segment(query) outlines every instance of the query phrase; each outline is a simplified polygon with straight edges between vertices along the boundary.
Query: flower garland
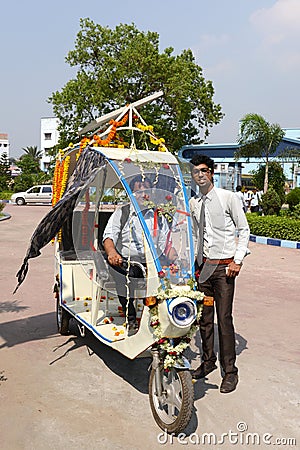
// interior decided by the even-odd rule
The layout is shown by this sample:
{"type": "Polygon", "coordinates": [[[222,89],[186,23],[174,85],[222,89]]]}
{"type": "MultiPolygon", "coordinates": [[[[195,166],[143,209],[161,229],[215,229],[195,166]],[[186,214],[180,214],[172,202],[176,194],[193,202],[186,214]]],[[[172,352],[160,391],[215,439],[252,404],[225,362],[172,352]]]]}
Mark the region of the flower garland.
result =
{"type": "Polygon", "coordinates": [[[63,158],[64,154],[64,150],[60,149],[57,157],[54,171],[53,182],[53,187],[52,206],[54,206],[59,201],[60,197],[61,185],[63,173],[64,167],[63,169],[64,162],[63,158]]]}
{"type": "Polygon", "coordinates": [[[155,215],[161,216],[164,216],[168,222],[172,222],[173,218],[174,215],[176,211],[176,207],[172,202],[172,197],[169,195],[166,196],[167,203],[163,204],[164,203],[157,205],[152,201],[145,199],[144,203],[143,201],[144,206],[150,209],[154,209],[155,215]]]}
{"type": "MultiPolygon", "coordinates": [[[[54,171],[53,182],[53,187],[52,206],[54,207],[61,198],[66,188],[68,178],[70,162],[70,155],[63,158],[64,154],[64,150],[59,150],[59,154],[56,163],[54,171]]],[[[62,241],[62,230],[60,229],[57,235],[57,241],[60,242],[62,241]]]]}
{"type": "Polygon", "coordinates": [[[127,122],[128,118],[128,112],[120,121],[110,120],[111,129],[106,139],[101,139],[99,135],[94,135],[93,138],[93,145],[97,147],[97,146],[102,147],[108,146],[113,139],[115,137],[117,128],[124,125],[127,122]]]}
{"type": "MultiPolygon", "coordinates": [[[[165,139],[163,138],[158,138],[156,137],[152,134],[150,134],[150,142],[154,145],[158,147],[158,151],[162,151],[166,153],[167,149],[165,145],[165,139]]],[[[144,132],[148,132],[153,133],[154,128],[153,127],[152,125],[143,125],[139,123],[135,126],[137,126],[137,128],[144,132]]]]}
{"type": "MultiPolygon", "coordinates": [[[[183,352],[188,346],[198,327],[194,323],[186,335],[176,339],[176,343],[174,343],[173,339],[165,338],[162,334],[158,311],[158,306],[150,308],[150,312],[151,316],[150,325],[154,330],[154,334],[157,339],[156,344],[167,353],[164,359],[164,370],[169,371],[176,364],[183,365],[182,356],[183,352]]],[[[187,297],[196,301],[197,307],[197,311],[196,322],[200,319],[202,311],[204,294],[201,292],[193,290],[190,286],[178,286],[173,289],[169,283],[167,289],[163,289],[162,286],[159,287],[156,294],[157,299],[163,301],[170,298],[183,297],[187,297]]],[[[195,286],[195,281],[191,279],[189,284],[195,286]]]]}
{"type": "Polygon", "coordinates": [[[83,137],[85,138],[82,138],[79,145],[79,149],[77,153],[76,154],[76,160],[77,162],[84,148],[86,148],[86,146],[90,143],[91,139],[87,137],[83,137]]]}

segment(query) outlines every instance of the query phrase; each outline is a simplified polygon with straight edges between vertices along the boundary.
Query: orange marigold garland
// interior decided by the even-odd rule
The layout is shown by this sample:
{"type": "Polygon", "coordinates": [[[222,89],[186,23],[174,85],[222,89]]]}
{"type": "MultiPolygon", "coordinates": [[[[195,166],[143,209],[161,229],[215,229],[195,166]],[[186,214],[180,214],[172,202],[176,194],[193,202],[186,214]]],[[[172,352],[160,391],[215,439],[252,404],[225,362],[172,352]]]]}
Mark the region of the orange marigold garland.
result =
{"type": "MultiPolygon", "coordinates": [[[[65,153],[60,149],[59,156],[57,159],[54,172],[53,183],[53,189],[52,206],[54,206],[61,198],[66,188],[68,177],[70,162],[70,156],[67,156],[63,159],[61,159],[65,153]]],[[[62,238],[62,230],[59,230],[57,237],[58,242],[61,242],[62,238]]]]}
{"type": "Polygon", "coordinates": [[[120,121],[110,120],[111,129],[106,139],[101,139],[99,135],[94,135],[93,138],[95,147],[96,146],[103,147],[108,146],[114,137],[115,137],[117,128],[124,125],[127,122],[128,118],[128,114],[126,114],[120,121]]]}

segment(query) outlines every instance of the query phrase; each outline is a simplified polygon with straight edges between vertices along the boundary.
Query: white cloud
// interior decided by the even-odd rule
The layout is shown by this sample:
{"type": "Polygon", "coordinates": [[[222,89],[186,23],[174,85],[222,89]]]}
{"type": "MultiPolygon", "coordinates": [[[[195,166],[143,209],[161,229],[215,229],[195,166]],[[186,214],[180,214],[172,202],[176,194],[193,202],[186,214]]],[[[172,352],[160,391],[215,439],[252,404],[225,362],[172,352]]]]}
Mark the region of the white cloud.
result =
{"type": "Polygon", "coordinates": [[[276,64],[277,67],[283,71],[300,68],[300,54],[299,49],[300,29],[299,25],[300,21],[300,0],[277,0],[271,8],[261,8],[251,15],[250,22],[255,29],[262,35],[261,50],[266,58],[276,64]]]}

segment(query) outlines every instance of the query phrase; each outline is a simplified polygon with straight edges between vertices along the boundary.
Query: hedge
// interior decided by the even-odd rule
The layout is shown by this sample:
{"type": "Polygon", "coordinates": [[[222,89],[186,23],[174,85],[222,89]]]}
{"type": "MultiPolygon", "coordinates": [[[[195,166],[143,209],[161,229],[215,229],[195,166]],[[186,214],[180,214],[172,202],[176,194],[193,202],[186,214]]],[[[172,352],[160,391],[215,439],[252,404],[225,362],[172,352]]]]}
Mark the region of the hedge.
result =
{"type": "Polygon", "coordinates": [[[260,216],[255,214],[247,213],[247,218],[249,225],[251,234],[258,236],[261,236],[286,240],[296,241],[300,241],[300,220],[286,217],[274,216],[260,216]]]}

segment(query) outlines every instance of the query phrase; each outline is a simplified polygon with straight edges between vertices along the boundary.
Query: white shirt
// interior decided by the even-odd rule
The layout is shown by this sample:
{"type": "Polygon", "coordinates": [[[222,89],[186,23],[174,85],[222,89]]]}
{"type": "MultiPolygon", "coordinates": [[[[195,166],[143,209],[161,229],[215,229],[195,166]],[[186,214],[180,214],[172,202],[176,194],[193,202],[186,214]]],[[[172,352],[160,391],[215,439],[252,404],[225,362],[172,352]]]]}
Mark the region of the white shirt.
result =
{"type": "MultiPolygon", "coordinates": [[[[223,189],[214,187],[207,195],[205,202],[205,215],[204,242],[204,257],[212,259],[225,259],[233,257],[235,262],[239,264],[249,252],[248,247],[250,231],[246,217],[241,207],[238,197],[233,192],[223,189]],[[236,239],[236,230],[239,236],[236,239]]],[[[190,208],[193,220],[193,237],[195,242],[197,255],[198,244],[197,238],[199,227],[200,213],[202,202],[202,194],[190,199],[190,208]]]]}
{"type": "Polygon", "coordinates": [[[245,201],[245,199],[243,193],[241,191],[237,191],[236,193],[235,191],[235,195],[238,197],[241,204],[241,206],[243,210],[243,211],[247,210],[248,206],[245,201]]]}
{"type": "MultiPolygon", "coordinates": [[[[117,251],[125,258],[132,257],[138,257],[138,260],[144,262],[145,258],[144,239],[144,233],[138,217],[132,206],[130,206],[130,213],[128,219],[125,223],[123,228],[121,231],[121,225],[122,207],[116,209],[109,219],[103,234],[103,243],[108,237],[113,241],[117,251]],[[118,240],[121,232],[121,245],[118,240]]],[[[169,228],[165,218],[163,216],[158,222],[158,228],[156,237],[153,236],[154,217],[154,211],[150,209],[144,213],[144,219],[159,256],[164,253],[169,228]]]]}
{"type": "Polygon", "coordinates": [[[257,193],[252,193],[251,197],[251,201],[250,205],[254,207],[254,206],[258,206],[259,204],[260,196],[259,192],[255,192],[257,193]]]}

